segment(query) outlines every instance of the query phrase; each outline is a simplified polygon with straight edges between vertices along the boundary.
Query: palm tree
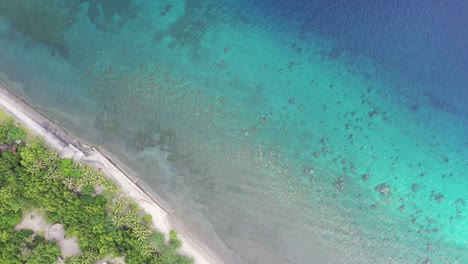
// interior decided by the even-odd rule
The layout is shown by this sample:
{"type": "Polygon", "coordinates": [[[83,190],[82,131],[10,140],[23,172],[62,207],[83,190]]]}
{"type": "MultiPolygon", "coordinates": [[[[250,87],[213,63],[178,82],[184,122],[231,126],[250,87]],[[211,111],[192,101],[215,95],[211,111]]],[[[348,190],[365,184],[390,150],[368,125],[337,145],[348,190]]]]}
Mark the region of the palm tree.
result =
{"type": "Polygon", "coordinates": [[[135,236],[138,240],[143,242],[148,240],[152,233],[152,231],[148,228],[147,227],[140,224],[137,224],[132,230],[135,236]]]}
{"type": "Polygon", "coordinates": [[[56,163],[51,163],[53,164],[48,164],[46,171],[46,172],[51,174],[56,172],[56,171],[58,167],[56,163]]]}
{"type": "Polygon", "coordinates": [[[85,260],[85,263],[92,263],[98,259],[99,258],[99,254],[96,250],[90,249],[84,253],[83,256],[83,260],[85,260]]]}
{"type": "Polygon", "coordinates": [[[26,169],[32,176],[36,176],[38,175],[40,171],[44,170],[46,167],[46,165],[44,161],[39,159],[37,159],[28,167],[26,169]]]}
{"type": "Polygon", "coordinates": [[[78,169],[82,171],[83,173],[84,178],[86,178],[96,182],[98,182],[100,177],[100,172],[99,172],[94,168],[88,165],[80,163],[78,169]]]}
{"type": "Polygon", "coordinates": [[[125,213],[126,225],[132,229],[139,225],[141,225],[141,218],[138,212],[132,211],[131,211],[126,214],[125,213]]]}
{"type": "Polygon", "coordinates": [[[67,264],[82,264],[83,262],[81,258],[81,256],[72,256],[68,258],[67,259],[67,264]]]}
{"type": "Polygon", "coordinates": [[[161,256],[155,255],[155,257],[151,259],[149,263],[152,264],[163,264],[166,262],[160,257],[161,256]]]}
{"type": "Polygon", "coordinates": [[[41,159],[39,159],[35,164],[37,168],[37,169],[41,170],[45,170],[47,167],[47,165],[45,161],[41,159]]]}
{"type": "Polygon", "coordinates": [[[99,184],[100,185],[101,185],[107,190],[112,191],[116,191],[118,188],[116,183],[110,180],[104,179],[102,179],[99,184]]]}
{"type": "Polygon", "coordinates": [[[58,171],[54,171],[52,172],[46,172],[46,174],[44,176],[45,180],[50,182],[55,181],[63,181],[64,179],[64,178],[58,171]]]}
{"type": "Polygon", "coordinates": [[[118,227],[122,227],[124,224],[125,223],[124,218],[123,216],[115,214],[113,214],[111,218],[112,223],[118,227]]]}
{"type": "Polygon", "coordinates": [[[55,180],[55,175],[52,173],[46,173],[44,176],[44,180],[49,183],[51,183],[55,181],[56,179],[55,180]]]}
{"type": "Polygon", "coordinates": [[[48,151],[46,155],[44,155],[44,160],[48,168],[52,167],[56,168],[58,163],[59,162],[61,158],[56,153],[52,151],[48,151]]]}
{"type": "Polygon", "coordinates": [[[81,190],[85,185],[86,187],[86,181],[83,180],[83,178],[80,178],[76,179],[76,177],[74,181],[75,185],[75,189],[77,189],[81,190]]]}
{"type": "Polygon", "coordinates": [[[73,178],[69,177],[68,177],[64,179],[63,179],[62,183],[66,186],[65,187],[71,190],[75,189],[75,180],[73,178]]]}
{"type": "Polygon", "coordinates": [[[118,214],[122,214],[124,210],[127,206],[128,205],[127,201],[123,198],[118,198],[116,202],[114,204],[114,213],[118,214]]]}
{"type": "Polygon", "coordinates": [[[147,259],[148,258],[149,258],[155,253],[153,248],[147,244],[146,243],[142,244],[142,245],[140,249],[142,251],[140,251],[142,256],[147,259]]]}
{"type": "Polygon", "coordinates": [[[21,259],[24,261],[28,260],[31,256],[32,255],[32,251],[26,244],[22,243],[19,248],[21,259]]]}

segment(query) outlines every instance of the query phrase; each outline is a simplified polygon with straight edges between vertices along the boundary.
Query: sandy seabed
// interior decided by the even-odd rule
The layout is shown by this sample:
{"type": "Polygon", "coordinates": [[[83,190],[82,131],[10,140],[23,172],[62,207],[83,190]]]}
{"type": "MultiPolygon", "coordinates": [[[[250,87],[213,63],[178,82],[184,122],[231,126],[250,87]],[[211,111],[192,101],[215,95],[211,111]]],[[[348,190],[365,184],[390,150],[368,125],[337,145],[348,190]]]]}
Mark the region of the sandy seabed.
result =
{"type": "MultiPolygon", "coordinates": [[[[159,231],[168,234],[172,227],[167,218],[170,213],[152,199],[142,190],[120,169],[115,165],[116,163],[105,156],[95,147],[82,144],[77,139],[70,136],[68,132],[38,112],[28,105],[16,95],[8,90],[4,84],[0,83],[0,108],[12,116],[22,125],[44,139],[47,145],[58,151],[61,157],[66,158],[70,158],[78,162],[83,162],[99,169],[109,178],[113,180],[120,186],[121,190],[137,203],[144,211],[152,216],[154,226],[159,231]]],[[[215,255],[215,254],[199,243],[185,237],[183,233],[179,233],[179,237],[182,242],[182,246],[180,253],[193,258],[197,264],[216,264],[221,262],[215,255]]]]}

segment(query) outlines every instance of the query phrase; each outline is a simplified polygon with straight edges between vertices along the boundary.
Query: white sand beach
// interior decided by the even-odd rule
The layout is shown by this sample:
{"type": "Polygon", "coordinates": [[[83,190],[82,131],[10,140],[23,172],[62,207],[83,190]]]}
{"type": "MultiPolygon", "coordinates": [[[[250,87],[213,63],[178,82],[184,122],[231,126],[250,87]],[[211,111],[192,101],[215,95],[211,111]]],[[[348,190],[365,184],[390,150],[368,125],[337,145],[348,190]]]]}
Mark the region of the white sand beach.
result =
{"type": "MultiPolygon", "coordinates": [[[[102,155],[96,147],[90,147],[80,144],[78,140],[70,136],[67,132],[32,108],[14,94],[6,89],[5,85],[0,82],[0,108],[12,116],[25,127],[37,135],[43,138],[48,145],[59,152],[62,157],[69,158],[79,162],[84,162],[99,169],[108,177],[115,181],[128,196],[138,203],[140,207],[152,216],[154,227],[167,235],[172,228],[171,224],[167,219],[169,212],[160,206],[147,195],[131,180],[127,177],[125,173],[114,165],[106,156],[102,155]],[[83,147],[87,151],[82,151],[83,147]]],[[[197,264],[216,264],[221,262],[215,255],[202,245],[193,241],[179,232],[179,237],[183,245],[179,253],[192,257],[197,264]]]]}

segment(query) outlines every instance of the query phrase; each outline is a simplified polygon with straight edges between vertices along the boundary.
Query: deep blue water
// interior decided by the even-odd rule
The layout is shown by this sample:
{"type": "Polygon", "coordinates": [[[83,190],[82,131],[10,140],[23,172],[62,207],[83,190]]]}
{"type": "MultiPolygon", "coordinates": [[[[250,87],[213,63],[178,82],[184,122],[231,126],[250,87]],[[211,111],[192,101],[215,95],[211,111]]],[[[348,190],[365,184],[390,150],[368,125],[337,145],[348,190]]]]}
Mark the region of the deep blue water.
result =
{"type": "MultiPolygon", "coordinates": [[[[369,57],[387,72],[391,71],[400,81],[402,85],[406,85],[410,82],[418,82],[419,86],[411,88],[411,94],[429,97],[441,97],[440,107],[457,112],[464,117],[465,121],[468,114],[468,25],[468,2],[461,0],[447,2],[442,1],[301,1],[256,1],[256,6],[268,15],[281,20],[291,31],[294,37],[305,39],[312,34],[317,34],[331,40],[333,47],[338,54],[346,52],[354,56],[362,56],[369,57]]],[[[395,87],[385,87],[391,92],[402,93],[395,87]]]]}
{"type": "Polygon", "coordinates": [[[169,209],[175,209],[169,220],[177,229],[216,253],[227,263],[467,263],[468,241],[467,205],[468,189],[468,1],[233,1],[189,0],[172,2],[143,0],[133,1],[0,1],[0,80],[54,120],[87,142],[104,147],[141,178],[139,183],[169,209]]]}

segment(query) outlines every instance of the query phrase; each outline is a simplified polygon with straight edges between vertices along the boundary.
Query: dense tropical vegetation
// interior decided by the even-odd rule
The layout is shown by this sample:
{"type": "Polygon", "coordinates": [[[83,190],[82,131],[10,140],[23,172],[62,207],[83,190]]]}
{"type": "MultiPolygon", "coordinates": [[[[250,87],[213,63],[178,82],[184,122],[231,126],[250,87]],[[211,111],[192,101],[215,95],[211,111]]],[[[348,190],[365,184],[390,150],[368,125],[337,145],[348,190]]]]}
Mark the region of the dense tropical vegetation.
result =
{"type": "Polygon", "coordinates": [[[23,213],[33,210],[41,210],[46,220],[52,224],[59,223],[65,228],[67,237],[76,237],[82,254],[65,259],[65,263],[90,263],[108,257],[124,257],[126,263],[192,263],[192,259],[176,254],[181,245],[175,231],[170,231],[168,243],[164,235],[151,229],[151,215],[145,215],[136,205],[122,194],[113,181],[107,179],[95,169],[87,165],[60,158],[56,152],[45,147],[41,140],[35,140],[15,123],[13,119],[2,114],[0,120],[0,263],[55,263],[60,253],[60,249],[54,241],[45,241],[43,234],[36,234],[31,230],[14,231],[14,226],[21,222],[23,213]]]}

